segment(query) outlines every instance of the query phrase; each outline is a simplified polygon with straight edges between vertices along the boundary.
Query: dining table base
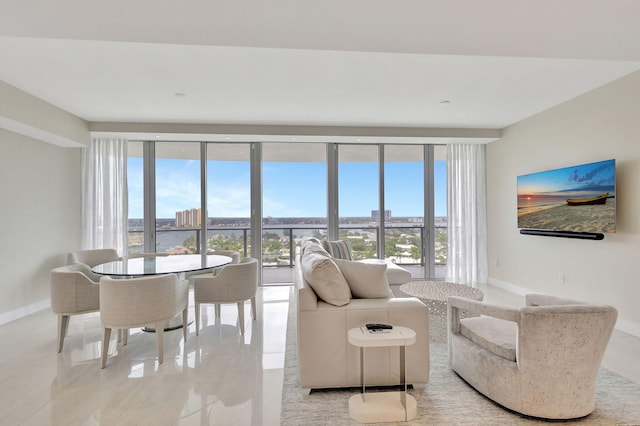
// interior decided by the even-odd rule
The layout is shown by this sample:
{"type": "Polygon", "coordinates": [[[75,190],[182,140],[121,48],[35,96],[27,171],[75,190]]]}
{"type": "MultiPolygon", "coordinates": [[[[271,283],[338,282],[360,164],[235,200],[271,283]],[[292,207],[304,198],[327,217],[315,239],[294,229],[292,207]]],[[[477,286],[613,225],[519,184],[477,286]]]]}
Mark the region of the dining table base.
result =
{"type": "MultiPolygon", "coordinates": [[[[164,331],[169,331],[179,329],[183,327],[182,313],[180,313],[170,320],[165,322],[163,327],[164,331]]],[[[141,329],[146,332],[150,332],[155,333],[157,327],[153,326],[146,326],[141,329]]],[[[193,323],[193,320],[191,320],[186,323],[189,325],[193,323]]]]}

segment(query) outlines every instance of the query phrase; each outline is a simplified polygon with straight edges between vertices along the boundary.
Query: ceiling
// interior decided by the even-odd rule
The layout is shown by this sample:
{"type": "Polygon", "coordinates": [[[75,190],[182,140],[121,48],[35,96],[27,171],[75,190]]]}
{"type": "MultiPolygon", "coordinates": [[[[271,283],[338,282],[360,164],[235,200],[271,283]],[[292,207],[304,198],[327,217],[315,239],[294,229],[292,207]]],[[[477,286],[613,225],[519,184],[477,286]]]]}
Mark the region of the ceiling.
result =
{"type": "MultiPolygon", "coordinates": [[[[114,131],[107,123],[131,123],[125,128],[135,137],[177,133],[186,139],[195,125],[314,126],[364,128],[387,128],[386,137],[393,139],[393,129],[418,128],[428,137],[430,129],[469,129],[481,143],[491,140],[479,130],[505,127],[640,69],[640,2],[633,0],[529,0],[525,1],[501,0],[406,0],[393,2],[378,0],[189,1],[153,0],[94,2],[83,0],[17,0],[0,2],[0,79],[88,121],[95,130],[114,131]],[[163,130],[152,133],[140,123],[176,123],[181,131],[163,130]]],[[[216,137],[241,138],[240,132],[216,137]]],[[[349,137],[361,136],[352,128],[349,137]]]]}

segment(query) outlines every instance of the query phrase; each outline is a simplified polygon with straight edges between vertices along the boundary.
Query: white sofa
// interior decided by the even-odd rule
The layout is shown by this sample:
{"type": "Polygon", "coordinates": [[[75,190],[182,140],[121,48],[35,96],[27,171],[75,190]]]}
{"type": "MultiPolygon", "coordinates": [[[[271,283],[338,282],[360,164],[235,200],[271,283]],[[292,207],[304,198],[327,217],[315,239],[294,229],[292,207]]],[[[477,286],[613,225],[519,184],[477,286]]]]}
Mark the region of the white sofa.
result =
{"type": "MultiPolygon", "coordinates": [[[[385,294],[379,293],[377,298],[349,298],[340,306],[327,302],[317,295],[308,280],[310,264],[303,256],[310,256],[304,248],[310,241],[304,241],[302,250],[296,254],[295,281],[297,297],[297,343],[300,386],[305,389],[320,388],[352,387],[360,385],[359,348],[348,344],[347,333],[349,329],[363,326],[367,323],[384,323],[412,328],[417,334],[416,343],[406,348],[406,381],[414,385],[425,385],[429,378],[428,308],[418,298],[394,298],[388,287],[388,283],[384,277],[384,265],[361,265],[365,268],[378,270],[371,273],[379,274],[382,269],[383,282],[387,285],[385,294]]],[[[398,347],[388,348],[367,348],[365,354],[365,384],[370,385],[396,385],[401,383],[399,369],[400,362],[398,347]]],[[[336,261],[327,254],[331,261],[324,264],[332,269],[323,269],[329,277],[335,273],[334,265],[343,261],[336,261]]],[[[353,287],[354,294],[361,293],[362,289],[357,290],[353,287]]],[[[361,276],[367,276],[368,270],[361,276]]]]}

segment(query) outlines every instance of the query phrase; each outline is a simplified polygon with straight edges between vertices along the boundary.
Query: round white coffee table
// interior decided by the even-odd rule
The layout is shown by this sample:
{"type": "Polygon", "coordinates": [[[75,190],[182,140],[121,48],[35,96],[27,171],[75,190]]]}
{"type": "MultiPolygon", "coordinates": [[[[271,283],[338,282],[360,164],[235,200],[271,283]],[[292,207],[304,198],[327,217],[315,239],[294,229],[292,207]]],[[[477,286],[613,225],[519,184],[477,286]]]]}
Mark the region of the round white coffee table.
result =
{"type": "Polygon", "coordinates": [[[364,327],[353,328],[348,331],[348,339],[349,343],[360,348],[360,373],[362,389],[360,394],[352,396],[349,401],[349,414],[355,420],[362,423],[390,422],[409,421],[416,417],[417,411],[417,404],[415,398],[407,393],[407,388],[405,370],[405,347],[416,342],[416,334],[414,330],[406,327],[394,326],[393,329],[382,332],[372,333],[364,327]],[[366,393],[364,367],[365,348],[378,347],[395,347],[399,347],[400,353],[400,378],[403,389],[399,391],[366,393]]]}
{"type": "Polygon", "coordinates": [[[479,301],[483,301],[484,293],[480,290],[470,286],[441,281],[415,281],[403,284],[398,289],[408,295],[421,299],[428,307],[430,313],[446,317],[447,313],[447,300],[449,296],[454,296],[463,297],[479,301]]]}

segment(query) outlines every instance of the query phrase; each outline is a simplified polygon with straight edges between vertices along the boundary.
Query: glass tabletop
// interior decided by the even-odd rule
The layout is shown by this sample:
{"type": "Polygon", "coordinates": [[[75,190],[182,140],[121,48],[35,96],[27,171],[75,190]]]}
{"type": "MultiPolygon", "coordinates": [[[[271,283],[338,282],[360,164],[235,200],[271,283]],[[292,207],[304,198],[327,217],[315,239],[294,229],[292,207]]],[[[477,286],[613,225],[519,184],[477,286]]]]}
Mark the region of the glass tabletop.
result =
{"type": "Polygon", "coordinates": [[[101,275],[118,276],[135,276],[154,275],[174,273],[184,273],[219,267],[228,264],[232,261],[231,257],[218,255],[187,254],[189,255],[153,256],[146,257],[124,258],[120,260],[97,265],[92,268],[93,272],[101,275]]]}

